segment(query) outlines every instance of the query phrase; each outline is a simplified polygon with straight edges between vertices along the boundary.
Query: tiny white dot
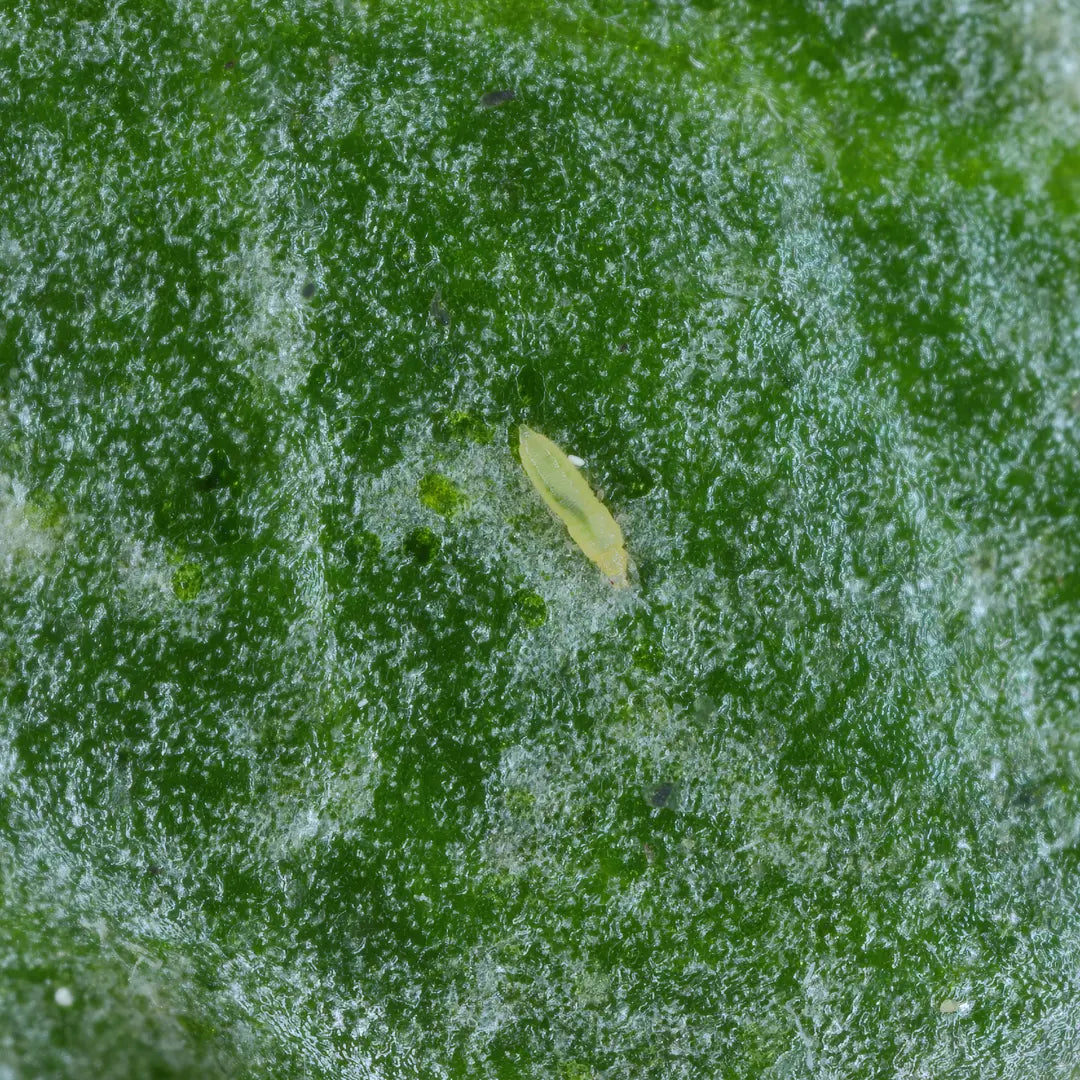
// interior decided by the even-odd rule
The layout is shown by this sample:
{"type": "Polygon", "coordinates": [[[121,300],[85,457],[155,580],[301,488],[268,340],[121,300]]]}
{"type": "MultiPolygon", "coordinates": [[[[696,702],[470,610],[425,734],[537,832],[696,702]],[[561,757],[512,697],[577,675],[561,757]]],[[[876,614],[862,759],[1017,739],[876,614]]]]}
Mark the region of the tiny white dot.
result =
{"type": "Polygon", "coordinates": [[[972,1006],[970,1002],[960,1001],[949,999],[944,999],[938,1006],[940,1012],[945,1015],[949,1015],[956,1014],[965,1015],[971,1011],[972,1006]]]}
{"type": "Polygon", "coordinates": [[[75,1000],[74,995],[69,988],[62,986],[56,989],[54,993],[54,1001],[58,1006],[66,1008],[71,1006],[75,1000]]]}

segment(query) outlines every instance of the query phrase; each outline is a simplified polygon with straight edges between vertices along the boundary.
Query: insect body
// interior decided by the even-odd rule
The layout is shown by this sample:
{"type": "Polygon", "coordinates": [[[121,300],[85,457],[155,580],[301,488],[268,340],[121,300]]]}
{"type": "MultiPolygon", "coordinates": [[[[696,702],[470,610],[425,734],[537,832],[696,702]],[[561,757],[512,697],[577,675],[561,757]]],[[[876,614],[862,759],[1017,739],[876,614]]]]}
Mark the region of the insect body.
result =
{"type": "Polygon", "coordinates": [[[547,505],[566,526],[572,538],[616,588],[627,588],[630,562],[619,525],[595,495],[582,475],[564,452],[546,437],[523,425],[519,429],[520,460],[527,475],[547,505]]]}

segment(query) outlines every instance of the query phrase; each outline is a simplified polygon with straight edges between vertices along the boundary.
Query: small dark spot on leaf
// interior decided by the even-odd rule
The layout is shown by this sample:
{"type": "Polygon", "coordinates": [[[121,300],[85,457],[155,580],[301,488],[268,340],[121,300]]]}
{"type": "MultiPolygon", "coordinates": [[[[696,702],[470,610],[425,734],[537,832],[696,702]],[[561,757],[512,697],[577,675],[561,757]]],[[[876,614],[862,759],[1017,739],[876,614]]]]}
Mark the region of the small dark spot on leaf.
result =
{"type": "Polygon", "coordinates": [[[663,782],[652,786],[648,793],[648,803],[655,808],[662,808],[668,806],[674,793],[674,785],[669,782],[663,782]]]}
{"type": "Polygon", "coordinates": [[[632,460],[628,460],[616,479],[617,490],[629,498],[639,498],[649,493],[656,484],[649,470],[639,462],[632,460]]]}
{"type": "Polygon", "coordinates": [[[441,294],[441,290],[437,289],[429,305],[429,315],[431,319],[439,325],[446,327],[450,325],[451,320],[449,312],[442,302],[441,294]]]}
{"type": "Polygon", "coordinates": [[[457,410],[436,417],[435,428],[440,436],[469,441],[484,445],[491,443],[494,437],[494,428],[481,417],[466,410],[457,410]]]}
{"type": "Polygon", "coordinates": [[[406,537],[404,543],[404,551],[409,557],[422,564],[430,563],[438,552],[441,543],[439,538],[430,528],[422,527],[412,530],[406,537]]]}
{"type": "Polygon", "coordinates": [[[482,108],[495,108],[515,99],[516,95],[513,89],[502,89],[485,93],[480,100],[482,108]]]}
{"type": "Polygon", "coordinates": [[[218,450],[211,451],[203,465],[203,471],[194,481],[194,489],[204,492],[209,492],[230,484],[235,480],[235,475],[228,458],[224,453],[218,450]]]}
{"type": "Polygon", "coordinates": [[[305,299],[309,299],[314,296],[316,289],[315,283],[308,281],[310,282],[305,283],[301,291],[301,296],[305,299]]]}
{"type": "Polygon", "coordinates": [[[1020,809],[1027,810],[1032,808],[1035,804],[1035,790],[1034,785],[1028,783],[1018,790],[1013,797],[1013,804],[1020,809]]]}
{"type": "Polygon", "coordinates": [[[628,343],[623,342],[618,345],[618,351],[624,354],[629,353],[630,347],[628,343]]]}
{"type": "Polygon", "coordinates": [[[515,380],[519,401],[523,405],[536,407],[541,404],[546,396],[545,380],[541,372],[533,365],[525,365],[516,372],[515,380]]]}
{"type": "Polygon", "coordinates": [[[237,63],[236,59],[230,59],[225,61],[223,66],[225,70],[231,70],[235,68],[237,63]]]}

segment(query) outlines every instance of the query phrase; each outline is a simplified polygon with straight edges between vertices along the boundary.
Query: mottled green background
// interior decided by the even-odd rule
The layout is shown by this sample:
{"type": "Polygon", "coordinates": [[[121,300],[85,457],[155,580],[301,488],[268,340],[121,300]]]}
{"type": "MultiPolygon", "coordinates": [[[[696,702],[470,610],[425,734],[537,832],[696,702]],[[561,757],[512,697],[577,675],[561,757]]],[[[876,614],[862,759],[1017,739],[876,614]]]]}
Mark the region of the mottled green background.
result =
{"type": "Polygon", "coordinates": [[[1065,1],[659,2],[231,3],[52,0],[0,8],[0,1080],[101,1077],[650,1080],[1080,1077],[1080,287],[1080,13],[1065,1]],[[612,591],[531,492],[510,447],[522,420],[579,454],[623,526],[641,578],[633,593],[612,591]]]}

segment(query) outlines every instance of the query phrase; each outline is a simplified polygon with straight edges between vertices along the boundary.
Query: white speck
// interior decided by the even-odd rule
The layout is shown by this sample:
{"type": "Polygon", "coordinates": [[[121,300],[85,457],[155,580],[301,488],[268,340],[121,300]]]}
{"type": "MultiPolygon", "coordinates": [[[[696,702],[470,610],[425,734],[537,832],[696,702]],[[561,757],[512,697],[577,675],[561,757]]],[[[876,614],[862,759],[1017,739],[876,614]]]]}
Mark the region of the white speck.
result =
{"type": "Polygon", "coordinates": [[[73,1005],[75,999],[72,991],[64,985],[56,989],[54,993],[54,1000],[57,1005],[63,1008],[67,1008],[73,1005]]]}
{"type": "Polygon", "coordinates": [[[567,454],[568,459],[575,467],[582,467],[585,463],[584,459],[572,454],[567,454]]]}
{"type": "Polygon", "coordinates": [[[956,1014],[965,1015],[971,1011],[971,1003],[967,1002],[957,1001],[953,999],[945,999],[939,1005],[939,1010],[942,1014],[947,1015],[956,1014]]]}

